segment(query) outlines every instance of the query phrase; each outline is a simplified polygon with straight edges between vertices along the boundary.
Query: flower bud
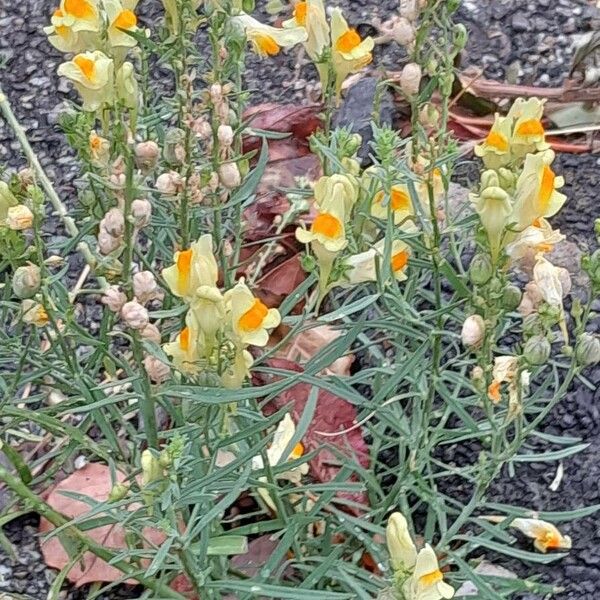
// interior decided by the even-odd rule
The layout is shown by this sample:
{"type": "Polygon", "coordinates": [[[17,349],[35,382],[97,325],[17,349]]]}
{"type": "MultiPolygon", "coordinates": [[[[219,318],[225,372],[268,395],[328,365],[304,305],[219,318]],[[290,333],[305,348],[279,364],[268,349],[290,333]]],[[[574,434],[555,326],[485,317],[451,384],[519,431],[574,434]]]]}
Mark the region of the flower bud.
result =
{"type": "Polygon", "coordinates": [[[400,76],[400,86],[403,92],[408,96],[416,96],[419,91],[422,74],[421,67],[416,63],[409,63],[404,66],[400,76]]]}
{"type": "Polygon", "coordinates": [[[183,144],[185,140],[185,134],[180,128],[170,128],[165,135],[163,151],[164,159],[169,163],[175,165],[181,165],[185,156],[185,152],[183,149],[183,144]]]}
{"type": "Polygon", "coordinates": [[[148,311],[138,302],[135,299],[124,304],[121,310],[121,317],[126,326],[136,330],[142,330],[147,326],[149,319],[148,311]]]}
{"type": "Polygon", "coordinates": [[[172,466],[173,462],[173,457],[172,457],[170,452],[166,449],[165,449],[160,452],[159,459],[159,464],[162,468],[167,469],[172,466]]]}
{"type": "Polygon", "coordinates": [[[484,338],[485,332],[485,323],[483,319],[480,315],[471,315],[464,321],[461,333],[461,338],[463,345],[471,349],[479,347],[484,338]]]}
{"type": "Polygon", "coordinates": [[[156,142],[152,141],[146,141],[137,144],[135,148],[135,157],[138,168],[144,171],[152,170],[157,165],[159,154],[159,148],[156,142]]]}
{"type": "Polygon", "coordinates": [[[24,323],[33,325],[37,327],[43,327],[49,323],[49,318],[47,313],[41,303],[31,299],[24,299],[21,304],[22,310],[22,320],[24,323]]]}
{"type": "Polygon", "coordinates": [[[109,494],[108,499],[109,502],[117,502],[125,498],[129,492],[129,488],[126,484],[120,483],[116,483],[112,488],[109,494]]]}
{"type": "Polygon", "coordinates": [[[0,219],[6,218],[6,212],[10,206],[13,206],[17,204],[17,200],[11,191],[7,183],[3,181],[0,181],[0,219]]]}
{"type": "Polygon", "coordinates": [[[170,375],[170,367],[152,355],[148,355],[143,359],[143,364],[149,378],[155,383],[161,383],[168,379],[170,375]]]}
{"type": "Polygon", "coordinates": [[[419,113],[419,122],[425,127],[429,128],[433,128],[439,126],[440,113],[432,103],[426,103],[422,108],[419,113]]]}
{"type": "Polygon", "coordinates": [[[122,101],[125,106],[133,110],[137,109],[139,100],[138,87],[137,81],[135,75],[135,69],[131,62],[126,61],[116,73],[115,84],[118,99],[122,101]]]}
{"type": "Polygon", "coordinates": [[[464,24],[460,23],[456,23],[453,28],[454,44],[456,51],[460,52],[464,49],[468,40],[468,33],[466,28],[464,24]]]}
{"type": "Polygon", "coordinates": [[[143,451],[141,458],[142,480],[142,486],[145,486],[163,477],[163,472],[158,460],[150,450],[147,449],[143,451]]]}
{"type": "Polygon", "coordinates": [[[156,189],[162,194],[168,196],[174,196],[180,191],[183,184],[183,181],[180,175],[174,171],[170,171],[162,174],[156,179],[156,189]]]}
{"type": "Polygon", "coordinates": [[[241,177],[239,169],[236,163],[223,163],[219,168],[219,177],[221,182],[225,187],[229,189],[233,189],[237,187],[241,184],[241,177]]]}
{"type": "Polygon", "coordinates": [[[20,231],[28,229],[32,227],[34,217],[32,211],[26,206],[22,204],[17,204],[17,205],[9,207],[7,211],[6,223],[11,230],[20,231]]]}
{"type": "Polygon", "coordinates": [[[143,304],[161,296],[162,296],[162,291],[159,287],[155,279],[154,274],[150,271],[143,271],[136,273],[133,277],[133,289],[135,297],[143,304]]]}
{"type": "Polygon", "coordinates": [[[551,352],[551,347],[550,343],[544,335],[535,335],[528,339],[523,350],[523,357],[532,365],[543,365],[547,362],[551,352]]]}
{"type": "Polygon", "coordinates": [[[121,238],[116,238],[112,236],[102,229],[98,235],[98,248],[101,254],[106,255],[110,254],[119,248],[121,244],[121,238]]]}
{"type": "Polygon", "coordinates": [[[103,304],[109,308],[112,312],[116,313],[120,312],[127,300],[126,295],[122,292],[118,286],[112,285],[105,290],[101,300],[103,304]]]}
{"type": "Polygon", "coordinates": [[[407,520],[401,513],[395,512],[389,517],[386,529],[386,540],[392,568],[395,571],[410,571],[416,563],[417,553],[415,545],[409,534],[407,520]]]}
{"type": "Polygon", "coordinates": [[[17,178],[23,190],[26,190],[28,186],[33,185],[35,181],[35,173],[33,169],[27,167],[18,171],[17,178]]]}
{"type": "Polygon", "coordinates": [[[196,135],[200,140],[206,140],[212,137],[212,126],[205,118],[201,117],[193,121],[192,125],[192,129],[196,135]]]}
{"type": "Polygon", "coordinates": [[[234,138],[234,133],[232,127],[228,125],[220,125],[218,128],[218,139],[220,145],[223,150],[230,148],[233,142],[234,138]]]}
{"type": "Polygon", "coordinates": [[[120,238],[124,233],[125,225],[123,212],[118,208],[114,207],[108,211],[100,222],[100,230],[108,233],[111,237],[120,238]]]}
{"type": "Polygon", "coordinates": [[[94,129],[90,132],[88,144],[91,160],[95,167],[105,167],[108,165],[110,158],[110,142],[106,139],[98,135],[94,129]]]}
{"type": "Polygon", "coordinates": [[[141,331],[141,336],[142,338],[155,343],[159,345],[161,342],[161,334],[157,326],[151,323],[147,323],[149,324],[141,331]]]}
{"type": "Polygon", "coordinates": [[[520,289],[516,286],[512,285],[507,285],[503,292],[503,296],[502,300],[504,308],[508,311],[512,311],[516,310],[519,306],[521,302],[522,296],[520,289]]]}
{"type": "Polygon", "coordinates": [[[578,364],[582,366],[587,366],[597,364],[600,360],[600,339],[596,336],[589,333],[584,333],[579,336],[577,343],[575,354],[578,364]]]}
{"type": "Polygon", "coordinates": [[[490,257],[485,254],[476,254],[472,260],[469,269],[469,276],[472,282],[477,285],[482,285],[488,282],[492,276],[493,272],[492,265],[490,257]]]}
{"type": "Polygon", "coordinates": [[[38,292],[41,284],[41,272],[39,267],[34,264],[29,264],[17,268],[13,274],[12,283],[12,289],[16,296],[22,299],[30,298],[38,292]]]}
{"type": "Polygon", "coordinates": [[[131,214],[134,220],[135,227],[140,229],[149,225],[151,221],[152,207],[151,203],[146,199],[134,199],[131,204],[131,214]]]}
{"type": "Polygon", "coordinates": [[[215,105],[219,103],[223,100],[223,93],[222,95],[223,89],[220,83],[213,83],[210,88],[210,96],[211,102],[215,105]]]}

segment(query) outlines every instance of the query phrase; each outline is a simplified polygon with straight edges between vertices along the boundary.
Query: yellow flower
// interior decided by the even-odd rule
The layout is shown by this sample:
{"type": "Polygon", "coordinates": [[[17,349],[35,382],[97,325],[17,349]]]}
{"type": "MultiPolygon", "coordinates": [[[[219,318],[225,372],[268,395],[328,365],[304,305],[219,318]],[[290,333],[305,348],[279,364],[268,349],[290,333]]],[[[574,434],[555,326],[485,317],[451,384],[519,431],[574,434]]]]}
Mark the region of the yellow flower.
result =
{"type": "Polygon", "coordinates": [[[221,379],[224,387],[228,389],[237,389],[241,388],[244,382],[250,376],[250,369],[253,363],[253,358],[250,352],[238,346],[236,348],[236,352],[234,360],[221,376],[221,379]]]}
{"type": "Polygon", "coordinates": [[[304,27],[282,28],[273,27],[262,23],[249,15],[244,13],[232,18],[232,22],[243,28],[248,40],[257,54],[263,57],[277,55],[282,47],[287,47],[292,46],[307,40],[307,33],[304,27]]]}
{"type": "Polygon", "coordinates": [[[522,98],[517,98],[513,104],[507,116],[508,119],[514,120],[513,134],[511,144],[515,152],[522,156],[529,152],[546,150],[550,147],[545,141],[545,132],[541,121],[544,107],[544,102],[536,98],[530,98],[526,100],[522,98]]]}
{"type": "Polygon", "coordinates": [[[218,331],[223,325],[225,320],[225,308],[224,299],[220,291],[217,287],[209,285],[201,285],[197,287],[194,298],[191,304],[191,311],[198,324],[199,327],[205,335],[205,339],[208,352],[212,348],[213,342],[218,331]]]}
{"type": "Polygon", "coordinates": [[[176,252],[174,256],[174,265],[163,270],[162,275],[174,295],[181,297],[190,302],[195,296],[197,289],[201,286],[215,287],[218,279],[218,267],[212,251],[212,236],[207,234],[200,237],[198,241],[192,244],[189,249],[176,252]]]}
{"type": "MultiPolygon", "coordinates": [[[[495,357],[492,373],[493,381],[488,387],[488,397],[494,404],[498,404],[502,400],[501,391],[501,384],[508,383],[509,399],[510,404],[514,406],[518,404],[518,400],[519,392],[517,382],[517,377],[519,364],[517,356],[504,355],[495,357]]],[[[520,380],[521,387],[528,385],[529,379],[529,371],[521,371],[520,380]]]]}
{"type": "MultiPolygon", "coordinates": [[[[350,267],[345,274],[348,282],[342,280],[337,284],[344,285],[354,285],[365,282],[373,281],[377,281],[376,262],[378,257],[381,265],[381,260],[384,256],[385,248],[385,238],[376,243],[374,247],[364,252],[349,257],[345,259],[345,264],[350,267]]],[[[394,276],[397,281],[403,281],[407,279],[406,273],[411,253],[410,248],[406,243],[401,240],[393,240],[391,247],[390,265],[394,276]]]]}
{"type": "Polygon", "coordinates": [[[57,20],[52,24],[56,27],[64,26],[70,28],[74,33],[85,32],[99,32],[102,24],[98,8],[97,0],[62,0],[59,7],[54,15],[57,20]]]}
{"type": "Polygon", "coordinates": [[[278,326],[281,321],[281,317],[277,309],[269,309],[260,299],[256,298],[245,284],[243,277],[234,287],[226,293],[225,298],[230,312],[232,328],[237,339],[243,344],[248,344],[258,346],[265,346],[270,338],[267,330],[278,326]]]}
{"type": "Polygon", "coordinates": [[[93,112],[112,99],[113,61],[100,51],[77,54],[71,61],[63,63],[58,67],[58,74],[71,80],[82,97],[83,103],[82,109],[93,112]]]}
{"type": "Polygon", "coordinates": [[[134,47],[137,43],[134,37],[128,35],[127,31],[136,31],[137,27],[137,18],[132,9],[126,7],[118,0],[104,0],[104,5],[108,21],[108,28],[107,30],[109,43],[113,47],[134,47]]]}
{"type": "Polygon", "coordinates": [[[65,25],[64,13],[58,7],[54,12],[51,18],[51,25],[44,27],[44,31],[48,36],[48,41],[61,52],[70,53],[75,53],[84,50],[86,45],[82,35],[78,32],[74,31],[72,26],[65,25]]]}
{"type": "Polygon", "coordinates": [[[564,240],[565,236],[561,234],[559,230],[554,230],[546,219],[540,218],[534,221],[533,224],[518,233],[514,240],[506,246],[506,253],[513,260],[517,260],[542,253],[551,252],[556,244],[564,240]]]}
{"type": "Polygon", "coordinates": [[[304,27],[307,33],[307,40],[303,43],[308,55],[315,64],[321,81],[322,89],[325,90],[328,82],[328,68],[326,64],[322,62],[322,58],[325,51],[329,46],[330,30],[322,0],[308,0],[296,2],[294,7],[293,18],[283,23],[283,28],[304,27]]]}
{"type": "Polygon", "coordinates": [[[455,593],[454,589],[444,581],[444,576],[439,567],[438,561],[435,552],[428,543],[417,555],[413,573],[410,579],[408,579],[404,586],[404,591],[405,595],[408,600],[434,600],[449,599],[453,597],[455,593]]]}
{"type": "Polygon", "coordinates": [[[49,322],[48,314],[42,304],[32,299],[26,299],[22,301],[22,320],[24,323],[33,325],[40,328],[46,326],[49,322]]]}
{"type": "Polygon", "coordinates": [[[490,131],[485,139],[482,143],[475,146],[474,150],[475,154],[483,160],[484,164],[487,169],[497,169],[509,163],[512,157],[511,152],[512,126],[513,122],[512,118],[502,117],[496,113],[494,123],[490,131]]]}
{"type": "Polygon", "coordinates": [[[314,192],[315,202],[322,211],[326,211],[342,207],[344,214],[349,215],[358,197],[358,190],[354,179],[345,175],[335,174],[334,175],[321,177],[314,187],[314,192]]]}
{"type": "Polygon", "coordinates": [[[115,84],[116,84],[117,99],[122,101],[126,107],[135,110],[138,106],[138,86],[133,65],[130,62],[126,61],[117,72],[115,84]]]}
{"type": "MultiPolygon", "coordinates": [[[[562,534],[557,527],[550,523],[539,519],[529,518],[513,518],[508,526],[519,530],[528,537],[533,539],[535,548],[540,552],[545,553],[549,550],[570,550],[572,546],[571,538],[562,534]]],[[[497,516],[482,516],[481,518],[494,523],[501,523],[505,521],[507,517],[497,516]]]]}
{"type": "Polygon", "coordinates": [[[389,517],[386,529],[386,538],[388,550],[390,557],[390,562],[393,570],[412,571],[415,565],[417,557],[417,550],[408,530],[408,524],[406,518],[400,512],[395,512],[389,517]]]}
{"type": "Polygon", "coordinates": [[[95,130],[91,130],[89,137],[89,149],[92,162],[95,166],[102,167],[106,167],[110,158],[110,142],[106,139],[98,135],[95,130]]]}
{"type": "MultiPolygon", "coordinates": [[[[273,438],[273,442],[267,450],[267,457],[269,465],[273,467],[291,460],[298,460],[304,453],[304,446],[300,443],[296,444],[288,456],[284,456],[285,450],[292,439],[296,430],[295,425],[290,415],[286,414],[284,418],[278,425],[273,438]]],[[[286,479],[296,484],[300,483],[302,476],[308,473],[308,463],[304,463],[281,473],[277,474],[277,479],[286,479]]],[[[275,512],[276,507],[267,490],[263,488],[258,488],[259,493],[267,505],[275,512]]],[[[264,468],[264,463],[261,456],[255,456],[252,460],[252,468],[255,470],[260,470],[264,468]]],[[[260,481],[266,481],[266,477],[261,477],[260,481]]]]}
{"type": "Polygon", "coordinates": [[[327,212],[319,211],[312,224],[309,230],[304,229],[299,226],[296,230],[296,238],[302,243],[306,244],[318,242],[325,250],[331,253],[336,253],[342,250],[347,244],[344,222],[345,218],[345,212],[342,206],[331,206],[327,212]]]}
{"type": "Polygon", "coordinates": [[[394,224],[400,224],[413,214],[413,208],[409,190],[407,186],[403,184],[393,185],[388,198],[382,189],[375,193],[371,205],[371,216],[378,219],[387,220],[389,212],[393,213],[394,224]]]}
{"type": "Polygon", "coordinates": [[[516,224],[516,229],[520,231],[533,224],[536,219],[553,216],[560,210],[566,200],[566,196],[558,191],[564,184],[564,177],[556,176],[550,165],[555,157],[552,150],[538,154],[528,154],[525,159],[523,170],[517,181],[515,195],[515,203],[511,221],[516,224]]]}
{"type": "Polygon", "coordinates": [[[200,369],[199,360],[204,354],[204,346],[201,334],[193,318],[188,315],[186,319],[186,327],[179,333],[174,341],[163,345],[163,349],[166,354],[172,357],[173,365],[181,372],[188,375],[196,374],[200,369]]]}
{"type": "Polygon", "coordinates": [[[372,51],[374,47],[374,41],[370,36],[363,40],[355,29],[350,29],[340,9],[336,8],[332,11],[331,22],[332,54],[333,65],[336,76],[336,89],[338,96],[341,92],[342,85],[347,76],[362,69],[372,61],[372,51]]]}

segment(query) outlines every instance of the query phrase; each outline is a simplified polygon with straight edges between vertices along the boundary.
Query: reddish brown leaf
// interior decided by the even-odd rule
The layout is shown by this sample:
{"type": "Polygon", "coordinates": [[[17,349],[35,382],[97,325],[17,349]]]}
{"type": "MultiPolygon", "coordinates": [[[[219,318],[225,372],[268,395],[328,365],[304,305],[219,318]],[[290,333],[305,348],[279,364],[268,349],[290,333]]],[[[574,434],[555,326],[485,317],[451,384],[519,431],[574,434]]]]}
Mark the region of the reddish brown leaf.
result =
{"type": "MultiPolygon", "coordinates": [[[[340,471],[341,466],[334,452],[325,446],[333,447],[350,457],[360,466],[367,468],[369,464],[368,447],[363,437],[361,428],[355,426],[357,415],[355,407],[343,399],[321,388],[318,395],[317,404],[313,418],[303,439],[303,444],[308,451],[318,450],[317,454],[309,463],[311,475],[321,482],[332,481],[340,471]],[[341,435],[331,436],[322,434],[335,433],[345,431],[341,435]]],[[[291,406],[291,416],[297,423],[304,411],[312,386],[305,383],[300,383],[291,387],[265,406],[265,414],[271,414],[285,406],[291,406]]],[[[302,367],[286,359],[272,359],[268,361],[270,367],[291,371],[302,372],[302,367]]],[[[338,496],[366,506],[369,502],[365,491],[354,493],[339,492],[338,496]]],[[[263,384],[270,382],[271,378],[262,374],[256,381],[263,384]]],[[[357,480],[354,476],[350,480],[357,480]]],[[[352,512],[359,513],[358,509],[352,512]]]]}

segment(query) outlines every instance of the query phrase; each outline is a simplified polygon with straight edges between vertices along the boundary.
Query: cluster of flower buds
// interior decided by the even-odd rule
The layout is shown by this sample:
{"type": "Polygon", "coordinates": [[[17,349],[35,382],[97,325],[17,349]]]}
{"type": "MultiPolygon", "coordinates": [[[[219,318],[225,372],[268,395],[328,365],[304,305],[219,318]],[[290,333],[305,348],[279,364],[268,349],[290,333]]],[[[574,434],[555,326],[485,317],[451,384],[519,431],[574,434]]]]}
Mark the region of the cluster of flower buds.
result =
{"type": "Polygon", "coordinates": [[[163,270],[162,275],[174,295],[183,299],[189,309],[186,316],[186,324],[173,341],[163,346],[164,352],[172,358],[173,365],[180,373],[192,378],[200,379],[207,384],[219,384],[229,388],[240,388],[248,375],[253,358],[246,348],[250,345],[265,347],[269,338],[268,330],[279,325],[280,315],[276,309],[270,309],[253,295],[242,279],[232,288],[223,293],[217,285],[218,275],[217,263],[213,253],[211,235],[204,235],[188,249],[174,253],[174,265],[163,270]]]}

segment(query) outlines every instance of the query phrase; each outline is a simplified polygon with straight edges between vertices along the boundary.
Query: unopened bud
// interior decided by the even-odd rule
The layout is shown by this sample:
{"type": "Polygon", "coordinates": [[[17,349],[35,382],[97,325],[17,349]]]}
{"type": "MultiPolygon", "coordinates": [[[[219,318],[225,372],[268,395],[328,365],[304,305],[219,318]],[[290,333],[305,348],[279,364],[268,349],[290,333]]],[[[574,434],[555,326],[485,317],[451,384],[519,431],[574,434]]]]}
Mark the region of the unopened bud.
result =
{"type": "Polygon", "coordinates": [[[11,230],[20,231],[28,229],[32,227],[34,218],[32,211],[26,206],[22,204],[17,204],[17,205],[9,207],[7,211],[6,224],[11,230]]]}
{"type": "Polygon", "coordinates": [[[180,175],[174,171],[169,171],[171,172],[164,173],[159,176],[156,181],[156,188],[161,194],[169,196],[174,196],[180,191],[183,184],[183,181],[180,175]]]}
{"type": "Polygon", "coordinates": [[[129,492],[129,488],[126,484],[120,483],[116,483],[112,488],[109,494],[108,499],[109,502],[117,502],[125,498],[129,492]]]}
{"type": "Polygon", "coordinates": [[[158,461],[158,460],[150,450],[147,449],[143,451],[141,457],[142,479],[142,485],[145,486],[157,480],[162,478],[163,474],[162,469],[158,461]]]}
{"type": "Polygon", "coordinates": [[[523,356],[529,363],[529,364],[537,366],[546,364],[551,352],[551,347],[550,343],[545,336],[539,335],[535,335],[528,339],[523,350],[523,356]]]}
{"type": "Polygon", "coordinates": [[[139,169],[146,171],[152,170],[157,164],[160,151],[156,142],[152,141],[145,141],[136,145],[135,150],[135,155],[136,163],[139,169]]]}
{"type": "Polygon", "coordinates": [[[41,272],[39,267],[34,264],[29,264],[17,268],[13,274],[12,283],[12,289],[16,296],[22,299],[30,298],[38,292],[41,284],[41,272]]]}
{"type": "Polygon", "coordinates": [[[149,323],[141,332],[141,336],[142,338],[155,343],[158,345],[161,343],[161,334],[157,326],[151,323],[149,323]]]}
{"type": "Polygon", "coordinates": [[[429,128],[434,128],[439,125],[440,113],[432,103],[426,103],[422,108],[419,113],[419,121],[424,127],[429,128]]]}
{"type": "Polygon", "coordinates": [[[163,154],[165,160],[172,165],[181,165],[185,157],[185,152],[183,146],[185,139],[185,134],[180,128],[170,128],[165,135],[163,154]]]}
{"type": "Polygon", "coordinates": [[[409,97],[418,95],[419,91],[422,74],[421,67],[416,63],[409,63],[404,66],[400,76],[400,86],[403,92],[409,97]]]}
{"type": "Polygon", "coordinates": [[[167,469],[172,466],[173,462],[173,457],[172,457],[170,452],[166,449],[160,452],[159,459],[159,463],[162,468],[167,469]]]}
{"type": "Polygon", "coordinates": [[[454,35],[454,45],[457,52],[462,51],[465,47],[468,40],[468,33],[465,25],[461,23],[458,23],[454,25],[453,33],[454,35]]]}
{"type": "Polygon", "coordinates": [[[234,133],[232,127],[228,125],[220,125],[218,128],[218,139],[222,149],[226,149],[230,148],[233,142],[234,138],[234,133]]]}
{"type": "Polygon", "coordinates": [[[492,276],[493,272],[492,265],[490,257],[484,254],[476,254],[471,263],[469,269],[469,276],[472,282],[477,285],[482,285],[488,282],[492,276]]]}
{"type": "Polygon", "coordinates": [[[159,360],[159,359],[151,355],[148,355],[144,358],[143,363],[144,367],[149,378],[155,383],[161,383],[168,379],[170,375],[170,366],[159,360]]]}
{"type": "Polygon", "coordinates": [[[133,277],[133,289],[135,297],[143,304],[161,296],[162,292],[157,283],[153,273],[150,271],[143,271],[136,273],[133,277]]]}
{"type": "Polygon", "coordinates": [[[103,304],[109,308],[112,312],[116,313],[120,312],[124,305],[128,301],[126,295],[122,292],[118,286],[112,285],[106,289],[103,295],[101,300],[103,304]]]}
{"type": "Polygon", "coordinates": [[[125,224],[123,212],[118,208],[114,207],[108,211],[100,222],[100,230],[105,232],[115,238],[119,238],[124,234],[125,224]]]}
{"type": "Polygon", "coordinates": [[[239,169],[236,163],[223,163],[219,168],[219,177],[221,182],[225,187],[229,189],[233,189],[237,187],[241,184],[241,177],[239,169]]]}
{"type": "Polygon", "coordinates": [[[461,338],[463,345],[469,348],[476,348],[480,346],[483,341],[485,334],[485,323],[483,319],[480,315],[471,315],[464,321],[461,333],[461,338]]]}
{"type": "Polygon", "coordinates": [[[600,339],[596,336],[589,333],[583,333],[578,337],[575,354],[578,363],[582,366],[587,366],[596,364],[600,362],[600,339]]]}
{"type": "Polygon", "coordinates": [[[131,204],[131,214],[134,220],[135,227],[140,229],[149,225],[151,221],[152,207],[151,203],[146,199],[134,199],[131,204]]]}
{"type": "Polygon", "coordinates": [[[134,300],[125,303],[121,310],[121,317],[126,326],[136,330],[142,330],[147,326],[149,319],[148,311],[140,303],[134,300]]]}
{"type": "Polygon", "coordinates": [[[386,529],[386,540],[392,568],[395,571],[401,570],[406,571],[411,571],[416,562],[417,554],[416,548],[408,530],[408,524],[406,518],[400,512],[395,512],[389,517],[386,529]]]}

